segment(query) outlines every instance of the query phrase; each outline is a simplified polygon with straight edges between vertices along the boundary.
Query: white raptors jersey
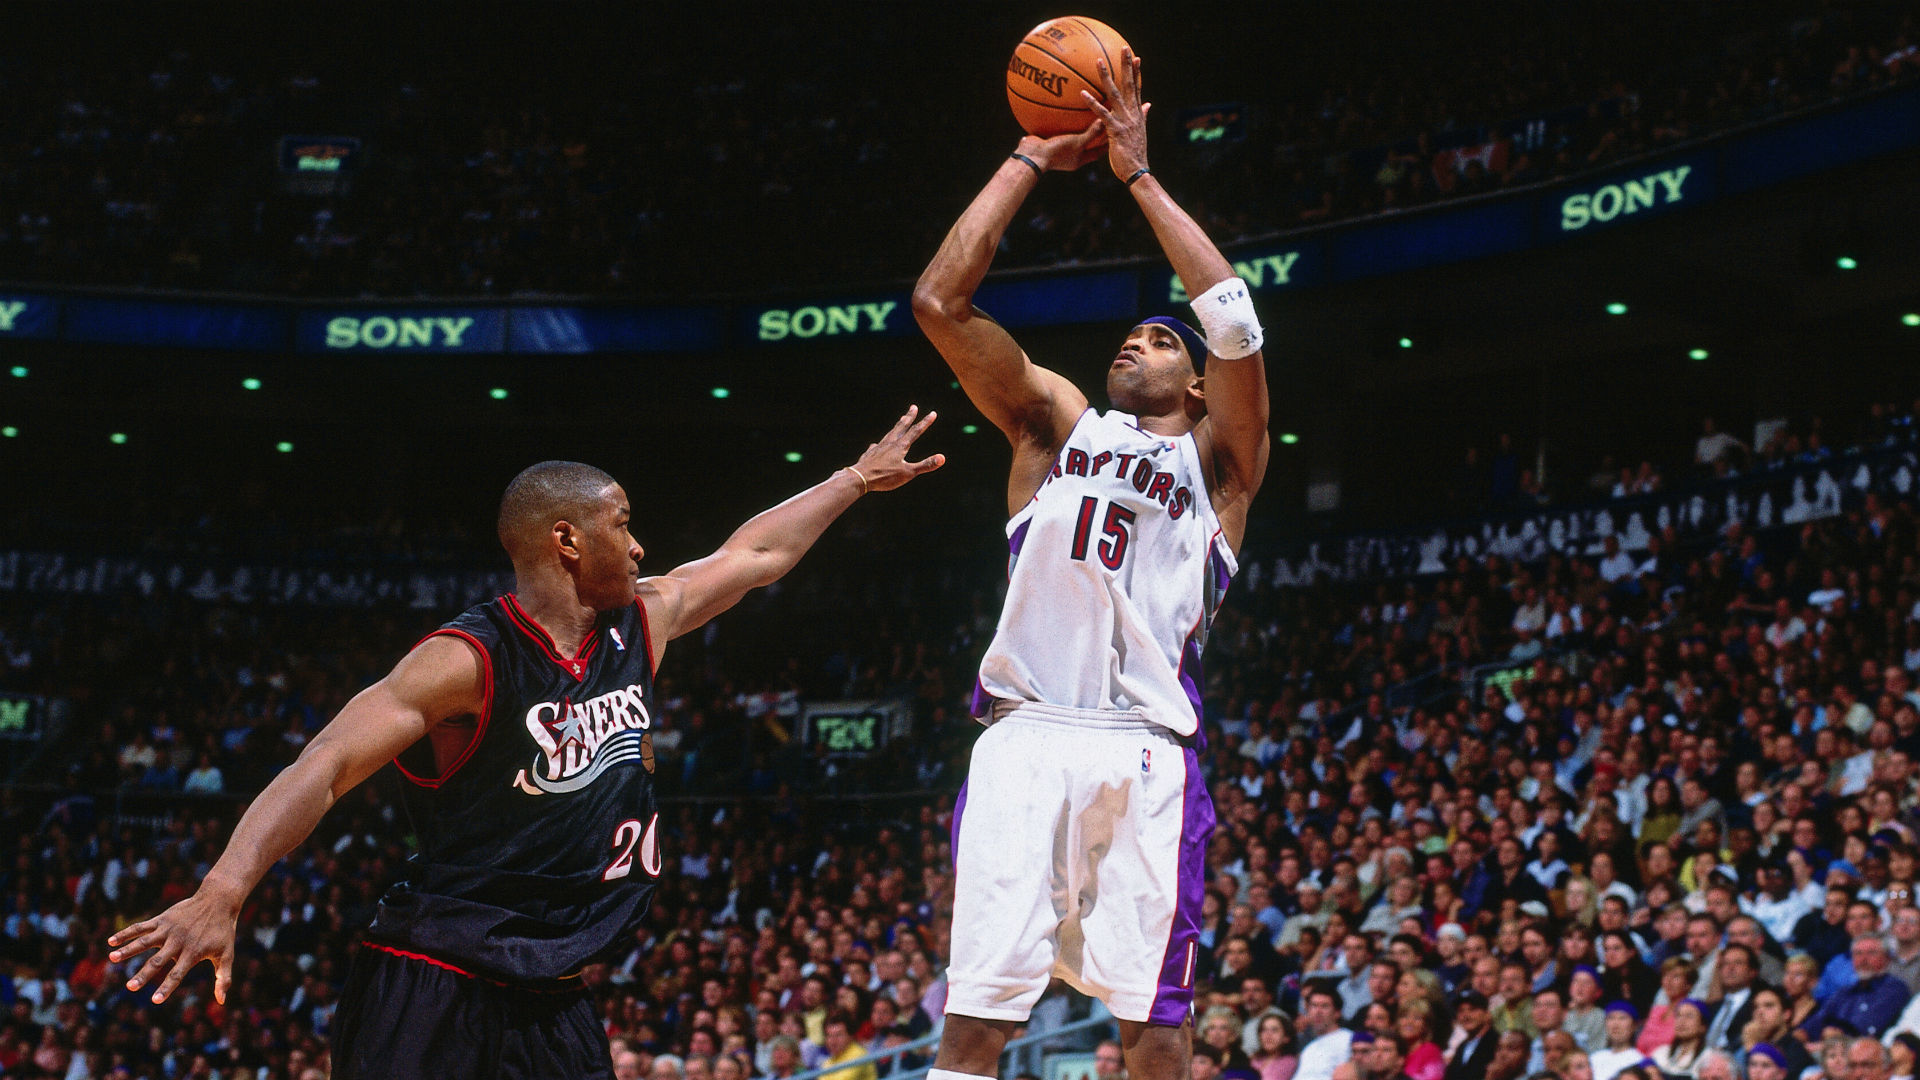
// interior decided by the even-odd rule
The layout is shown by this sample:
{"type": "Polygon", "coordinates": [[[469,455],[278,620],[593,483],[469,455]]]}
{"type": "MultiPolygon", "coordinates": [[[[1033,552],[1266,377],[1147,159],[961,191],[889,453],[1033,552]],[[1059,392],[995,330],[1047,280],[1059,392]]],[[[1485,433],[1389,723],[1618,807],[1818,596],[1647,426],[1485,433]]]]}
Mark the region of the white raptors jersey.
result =
{"type": "Polygon", "coordinates": [[[1202,680],[1200,660],[1208,625],[1238,566],[1210,503],[1197,446],[1191,434],[1171,438],[1143,431],[1127,413],[1082,413],[1038,493],[1009,521],[1009,587],[1002,615],[981,667],[973,712],[984,718],[996,699],[1037,702],[1070,708],[1129,711],[1184,736],[1199,729],[1202,680]]]}

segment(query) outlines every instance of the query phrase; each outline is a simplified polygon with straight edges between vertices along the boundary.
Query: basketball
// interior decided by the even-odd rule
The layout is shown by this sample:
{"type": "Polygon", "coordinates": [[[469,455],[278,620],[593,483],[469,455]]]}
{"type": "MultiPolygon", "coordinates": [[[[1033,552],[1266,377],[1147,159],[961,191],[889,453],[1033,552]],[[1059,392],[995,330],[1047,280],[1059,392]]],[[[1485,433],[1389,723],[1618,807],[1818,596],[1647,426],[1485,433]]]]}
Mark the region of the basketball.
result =
{"type": "Polygon", "coordinates": [[[1042,138],[1083,131],[1097,118],[1081,96],[1083,89],[1104,103],[1105,96],[1097,62],[1104,58],[1111,72],[1117,69],[1126,42],[1114,29],[1093,18],[1068,16],[1045,21],[1025,35],[1012,54],[1007,73],[1007,95],[1015,117],[1025,131],[1042,138]]]}

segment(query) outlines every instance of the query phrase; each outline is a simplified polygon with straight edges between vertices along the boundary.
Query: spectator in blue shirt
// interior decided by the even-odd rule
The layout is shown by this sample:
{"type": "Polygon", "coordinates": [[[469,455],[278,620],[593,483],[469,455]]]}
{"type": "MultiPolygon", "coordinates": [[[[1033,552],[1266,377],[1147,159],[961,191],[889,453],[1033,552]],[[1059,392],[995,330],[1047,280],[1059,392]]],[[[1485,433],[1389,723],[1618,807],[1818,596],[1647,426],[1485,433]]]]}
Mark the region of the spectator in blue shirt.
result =
{"type": "MultiPolygon", "coordinates": [[[[1828,961],[1813,992],[1815,999],[1823,1003],[1856,981],[1857,975],[1849,952],[1841,952],[1828,961]]],[[[1875,934],[1879,926],[1879,913],[1873,904],[1855,899],[1848,906],[1844,927],[1850,939],[1855,942],[1866,936],[1875,934]]]]}
{"type": "Polygon", "coordinates": [[[1836,993],[1803,1023],[1801,1029],[1811,1040],[1817,1040],[1824,1025],[1835,1020],[1843,1020],[1860,1034],[1878,1038],[1896,1022],[1912,995],[1903,982],[1888,974],[1889,954],[1885,941],[1877,935],[1855,937],[1850,953],[1858,981],[1836,993]]]}

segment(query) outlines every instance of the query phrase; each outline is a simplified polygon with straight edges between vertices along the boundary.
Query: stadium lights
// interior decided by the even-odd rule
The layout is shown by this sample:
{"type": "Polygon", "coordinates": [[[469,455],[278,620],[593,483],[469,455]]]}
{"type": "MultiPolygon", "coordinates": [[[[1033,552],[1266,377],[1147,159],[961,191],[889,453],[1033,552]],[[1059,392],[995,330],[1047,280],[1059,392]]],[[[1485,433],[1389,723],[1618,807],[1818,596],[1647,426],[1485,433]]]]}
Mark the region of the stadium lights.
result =
{"type": "Polygon", "coordinates": [[[261,379],[250,377],[242,380],[242,388],[248,391],[256,391],[261,389],[263,385],[261,379]]]}
{"type": "Polygon", "coordinates": [[[0,437],[11,438],[16,438],[19,434],[19,430],[16,426],[8,425],[0,429],[0,437]]]}
{"type": "Polygon", "coordinates": [[[1299,437],[1296,433],[1288,432],[1280,434],[1280,443],[1287,445],[1293,445],[1299,443],[1299,437]]]}
{"type": "Polygon", "coordinates": [[[1617,302],[1612,302],[1607,304],[1605,309],[1608,314],[1616,316],[1625,315],[1628,311],[1628,307],[1625,303],[1617,302]]]}
{"type": "Polygon", "coordinates": [[[1852,270],[1856,269],[1858,265],[1857,260],[1850,256],[1842,256],[1836,258],[1836,266],[1842,270],[1852,270]]]}
{"type": "Polygon", "coordinates": [[[971,435],[976,433],[980,430],[977,424],[965,424],[961,429],[963,434],[971,435]]]}
{"type": "Polygon", "coordinates": [[[785,453],[784,458],[788,463],[797,463],[802,461],[802,454],[797,451],[789,451],[785,453]]]}
{"type": "Polygon", "coordinates": [[[496,401],[508,399],[509,393],[505,388],[496,387],[489,390],[489,396],[496,401]]]}
{"type": "Polygon", "coordinates": [[[1403,349],[1411,349],[1414,344],[1413,340],[1408,337],[1402,337],[1398,339],[1398,346],[1403,349]]]}
{"type": "Polygon", "coordinates": [[[22,365],[16,365],[10,368],[11,375],[16,378],[26,378],[29,374],[29,368],[22,365]]]}
{"type": "Polygon", "coordinates": [[[731,392],[728,388],[715,386],[710,392],[712,397],[716,399],[726,399],[730,397],[731,392]]]}
{"type": "Polygon", "coordinates": [[[1910,312],[1902,315],[1901,322],[1908,327],[1920,327],[1920,313],[1910,312]]]}
{"type": "Polygon", "coordinates": [[[950,389],[955,390],[961,389],[961,384],[956,380],[949,382],[950,389]]]}
{"type": "Polygon", "coordinates": [[[294,448],[294,444],[289,441],[281,441],[276,444],[275,449],[281,453],[291,453],[294,448]]]}
{"type": "Polygon", "coordinates": [[[1709,356],[1708,350],[1701,348],[1696,348],[1689,351],[1689,358],[1696,361],[1706,360],[1709,356]]]}
{"type": "Polygon", "coordinates": [[[119,432],[115,432],[109,435],[109,441],[115,445],[123,445],[128,442],[128,437],[125,433],[119,432]]]}

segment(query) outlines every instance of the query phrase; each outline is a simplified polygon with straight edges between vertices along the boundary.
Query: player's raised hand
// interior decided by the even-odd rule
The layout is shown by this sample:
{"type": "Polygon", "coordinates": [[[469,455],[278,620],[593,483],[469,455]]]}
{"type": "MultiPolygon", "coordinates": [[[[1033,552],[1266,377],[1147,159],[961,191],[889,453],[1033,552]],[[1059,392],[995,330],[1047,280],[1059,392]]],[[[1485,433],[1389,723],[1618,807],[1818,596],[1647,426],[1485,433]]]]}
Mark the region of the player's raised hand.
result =
{"type": "Polygon", "coordinates": [[[159,980],[151,999],[156,1005],[165,1001],[200,960],[211,960],[215,969],[214,999],[224,1005],[231,980],[238,907],[205,890],[177,903],[154,918],[130,925],[109,937],[109,960],[117,963],[151,951],[151,955],[125,985],[132,992],[159,980]]]}
{"type": "Polygon", "coordinates": [[[916,477],[940,468],[945,462],[944,455],[936,453],[918,461],[907,461],[906,456],[912,445],[937,417],[937,412],[931,411],[920,417],[917,405],[909,408],[888,433],[866,450],[853,466],[871,491],[886,491],[900,487],[916,477]]]}
{"type": "Polygon", "coordinates": [[[1145,121],[1151,106],[1141,100],[1141,61],[1130,48],[1124,48],[1121,52],[1118,72],[1110,68],[1104,59],[1096,62],[1104,86],[1105,102],[1089,92],[1082,91],[1083,97],[1104,125],[1108,140],[1108,158],[1114,173],[1123,180],[1131,180],[1148,167],[1145,121]]]}
{"type": "Polygon", "coordinates": [[[1043,170],[1075,171],[1100,158],[1105,150],[1107,142],[1104,122],[1096,118],[1086,129],[1080,132],[1045,138],[1029,135],[1021,139],[1017,152],[1040,164],[1043,170]]]}

